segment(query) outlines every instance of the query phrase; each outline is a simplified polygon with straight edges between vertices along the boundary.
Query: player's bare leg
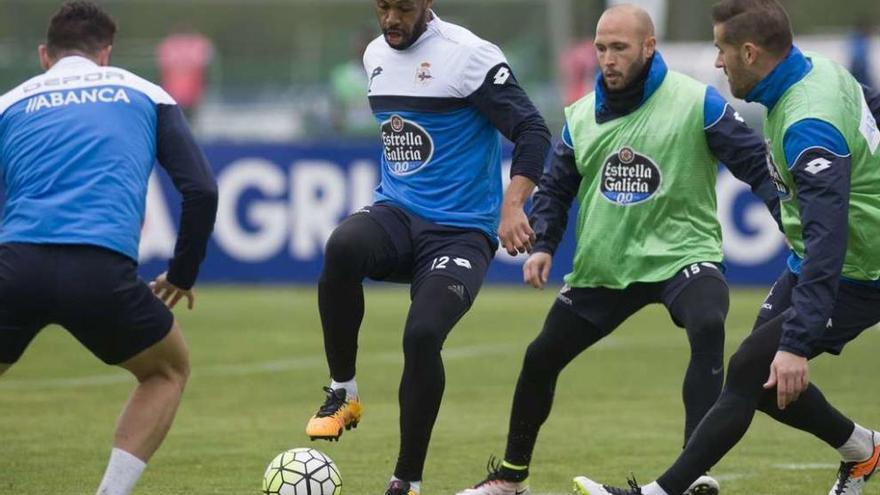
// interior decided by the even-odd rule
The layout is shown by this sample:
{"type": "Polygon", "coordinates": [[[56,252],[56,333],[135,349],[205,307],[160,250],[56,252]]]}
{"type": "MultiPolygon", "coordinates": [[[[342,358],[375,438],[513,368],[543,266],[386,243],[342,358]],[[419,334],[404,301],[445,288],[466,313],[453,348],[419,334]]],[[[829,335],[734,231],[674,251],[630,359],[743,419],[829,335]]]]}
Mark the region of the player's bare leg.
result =
{"type": "Polygon", "coordinates": [[[138,379],[138,383],[120,417],[114,439],[114,446],[131,453],[146,462],[158,448],[170,427],[178,407],[190,371],[188,350],[181,331],[175,322],[171,331],[163,340],[120,365],[134,375],[138,379]]]}
{"type": "Polygon", "coordinates": [[[138,384],[132,393],[119,419],[114,437],[114,446],[108,466],[97,495],[127,495],[139,478],[146,464],[161,444],[170,428],[180,402],[189,373],[189,359],[187,347],[179,327],[174,323],[171,331],[163,340],[120,365],[137,377],[138,384]]]}

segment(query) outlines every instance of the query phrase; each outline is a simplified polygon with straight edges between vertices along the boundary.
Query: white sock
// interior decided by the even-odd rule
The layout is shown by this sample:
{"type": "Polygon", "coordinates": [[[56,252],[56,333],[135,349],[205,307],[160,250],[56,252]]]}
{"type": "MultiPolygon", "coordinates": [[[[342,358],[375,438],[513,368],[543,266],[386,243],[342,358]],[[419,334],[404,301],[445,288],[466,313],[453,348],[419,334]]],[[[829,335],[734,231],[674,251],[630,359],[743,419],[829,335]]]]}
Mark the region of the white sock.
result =
{"type": "Polygon", "coordinates": [[[113,448],[108,465],[101,483],[95,495],[129,495],[146,467],[146,463],[129,453],[117,448],[113,448]]]}
{"type": "Polygon", "coordinates": [[[355,399],[359,397],[356,379],[352,378],[351,380],[343,382],[336,382],[335,380],[331,380],[330,388],[334,390],[341,389],[346,389],[346,399],[355,399]]]}
{"type": "MultiPolygon", "coordinates": [[[[420,489],[421,481],[411,481],[409,482],[411,490],[418,494],[420,494],[420,489]]],[[[391,480],[394,481],[404,481],[399,478],[395,477],[397,476],[392,476],[391,480]]]]}
{"type": "Polygon", "coordinates": [[[866,460],[872,456],[874,449],[873,431],[856,424],[854,431],[848,440],[842,446],[837,449],[845,462],[857,462],[866,460]]]}
{"type": "Polygon", "coordinates": [[[643,495],[668,495],[666,491],[655,481],[641,488],[643,495]]]}

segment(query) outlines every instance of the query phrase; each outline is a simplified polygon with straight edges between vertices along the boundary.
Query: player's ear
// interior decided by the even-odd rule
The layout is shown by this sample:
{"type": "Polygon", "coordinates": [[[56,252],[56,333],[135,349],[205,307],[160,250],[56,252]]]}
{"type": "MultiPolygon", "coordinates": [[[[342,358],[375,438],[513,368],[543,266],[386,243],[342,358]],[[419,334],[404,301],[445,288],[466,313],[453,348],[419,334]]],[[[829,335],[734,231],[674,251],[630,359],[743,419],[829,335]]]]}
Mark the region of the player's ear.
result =
{"type": "Polygon", "coordinates": [[[112,48],[112,45],[108,45],[108,46],[100,50],[98,54],[97,60],[98,66],[109,66],[110,64],[112,48]]]}
{"type": "Polygon", "coordinates": [[[656,36],[650,36],[645,40],[644,45],[644,54],[646,59],[650,58],[654,55],[656,48],[656,36]]]}
{"type": "Polygon", "coordinates": [[[740,52],[743,62],[747,65],[753,65],[757,61],[759,54],[759,48],[755,44],[750,42],[746,42],[741,46],[740,52]]]}
{"type": "Polygon", "coordinates": [[[41,67],[45,70],[48,70],[54,64],[54,60],[49,54],[48,47],[44,44],[40,44],[38,47],[38,55],[40,62],[41,67]]]}

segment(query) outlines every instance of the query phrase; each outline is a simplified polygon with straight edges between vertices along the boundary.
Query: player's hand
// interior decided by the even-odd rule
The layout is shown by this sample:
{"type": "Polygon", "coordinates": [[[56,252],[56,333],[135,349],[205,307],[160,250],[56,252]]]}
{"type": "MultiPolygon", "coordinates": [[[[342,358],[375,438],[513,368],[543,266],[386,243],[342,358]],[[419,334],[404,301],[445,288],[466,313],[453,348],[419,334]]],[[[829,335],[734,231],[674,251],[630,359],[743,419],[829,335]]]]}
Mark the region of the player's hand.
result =
{"type": "Polygon", "coordinates": [[[185,297],[187,300],[187,305],[188,309],[192,310],[194,306],[195,295],[192,290],[184,290],[174,285],[167,280],[167,271],[156,277],[149,285],[154,294],[170,308],[174,308],[181,299],[185,297]]]}
{"type": "Polygon", "coordinates": [[[531,254],[523,266],[523,272],[524,282],[538,289],[543,289],[549,278],[549,274],[552,264],[552,255],[544,252],[536,252],[531,254]]]}
{"type": "Polygon", "coordinates": [[[810,382],[808,359],[786,351],[778,351],[771,365],[769,379],[764,385],[765,389],[777,388],[777,402],[779,410],[784,410],[788,405],[795,401],[808,386],[810,382]]]}
{"type": "Polygon", "coordinates": [[[505,204],[502,210],[502,216],[498,232],[501,243],[504,248],[510,256],[515,256],[519,253],[531,252],[532,246],[536,239],[535,234],[529,223],[527,216],[521,206],[511,205],[505,204]]]}

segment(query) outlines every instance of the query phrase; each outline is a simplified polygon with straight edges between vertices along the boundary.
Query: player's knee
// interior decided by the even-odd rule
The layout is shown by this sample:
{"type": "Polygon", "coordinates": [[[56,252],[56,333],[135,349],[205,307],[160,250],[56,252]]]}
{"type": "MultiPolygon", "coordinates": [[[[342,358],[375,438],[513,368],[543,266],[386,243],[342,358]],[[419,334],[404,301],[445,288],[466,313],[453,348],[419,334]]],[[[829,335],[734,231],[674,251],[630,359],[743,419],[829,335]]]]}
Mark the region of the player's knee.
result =
{"type": "Polygon", "coordinates": [[[525,354],[523,366],[523,373],[528,376],[550,376],[557,375],[562,369],[556,364],[560,362],[559,357],[547,343],[539,337],[528,346],[525,354]]]}
{"type": "Polygon", "coordinates": [[[769,362],[765,362],[759,349],[747,338],[736,352],[732,356],[728,364],[728,375],[727,386],[739,389],[745,386],[750,388],[756,384],[762,382],[767,373],[769,362]]]}
{"type": "Polygon", "coordinates": [[[418,357],[425,358],[440,353],[443,343],[443,338],[444,332],[437,325],[427,321],[420,322],[411,322],[406,329],[403,340],[403,346],[405,355],[412,357],[418,357]]]}
{"type": "Polygon", "coordinates": [[[724,339],[725,335],[725,314],[720,311],[702,311],[694,315],[690,315],[685,325],[688,336],[691,343],[692,351],[701,353],[714,352],[723,352],[724,339]]]}
{"type": "Polygon", "coordinates": [[[185,386],[191,373],[189,352],[179,327],[175,322],[172,329],[166,337],[160,342],[134,358],[122,365],[127,369],[141,382],[159,380],[182,390],[185,386]]]}
{"type": "Polygon", "coordinates": [[[362,276],[361,272],[366,252],[358,241],[358,237],[350,226],[341,225],[332,233],[325,246],[324,263],[322,274],[322,279],[356,276],[362,276]]]}

